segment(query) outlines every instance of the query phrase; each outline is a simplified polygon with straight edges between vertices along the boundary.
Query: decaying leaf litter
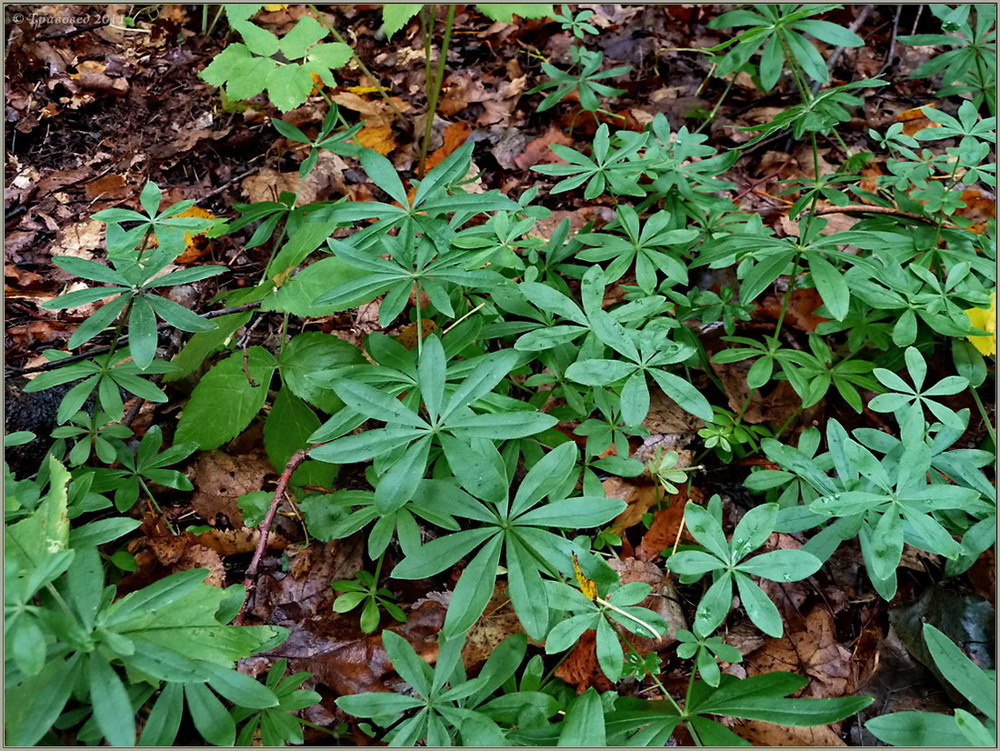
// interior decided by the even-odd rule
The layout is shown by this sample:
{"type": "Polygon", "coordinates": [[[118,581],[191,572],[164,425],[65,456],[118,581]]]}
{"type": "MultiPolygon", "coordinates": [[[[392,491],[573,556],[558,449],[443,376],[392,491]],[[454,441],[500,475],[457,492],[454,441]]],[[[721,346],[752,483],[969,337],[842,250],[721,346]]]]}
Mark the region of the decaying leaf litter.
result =
{"type": "MultiPolygon", "coordinates": [[[[277,114],[260,101],[220,103],[217,92],[196,75],[219,49],[222,34],[204,35],[196,6],[166,5],[140,8],[131,27],[109,24],[90,29],[8,24],[6,235],[5,249],[7,376],[37,371],[43,349],[64,347],[77,324],[93,310],[48,311],[39,304],[84,285],[52,265],[51,256],[101,257],[104,227],[89,216],[100,209],[135,204],[147,179],[162,186],[169,202],[191,198],[212,215],[229,216],[232,204],[276,199],[281,190],[299,191],[303,203],[345,196],[364,202],[380,189],[336,154],[324,154],[303,185],[297,169],[306,152],[290,141],[273,142],[268,120],[277,114]]],[[[709,65],[695,51],[728,38],[706,24],[722,10],[714,5],[633,6],[588,4],[607,64],[633,66],[613,83],[624,90],[597,118],[571,101],[538,113],[538,96],[524,93],[540,80],[540,60],[565,60],[572,37],[549,21],[492,22],[465,5],[458,9],[428,164],[434,166],[467,140],[475,144],[475,186],[515,194],[542,179],[530,167],[559,161],[549,145],[586,147],[602,122],[639,131],[658,114],[706,133],[720,150],[748,142],[747,126],[769,121],[793,100],[787,89],[762,96],[745,73],[724,82],[710,77],[709,65]]],[[[874,695],[873,715],[901,709],[947,710],[949,703],[923,658],[908,651],[922,617],[965,642],[990,642],[995,580],[991,554],[946,589],[931,587],[942,564],[935,555],[905,551],[898,595],[890,607],[865,587],[860,552],[847,546],[819,573],[799,583],[768,583],[765,590],[785,617],[786,633],[773,639],[732,618],[731,640],[745,659],[723,669],[739,677],[781,669],[810,677],[805,696],[874,695]]],[[[399,683],[377,636],[359,631],[357,613],[333,613],[333,581],[352,578],[365,564],[360,537],[330,542],[302,535],[303,509],[286,502],[270,532],[248,621],[286,626],[293,636],[272,652],[244,661],[247,673],[262,674],[280,657],[313,674],[324,701],[303,715],[320,726],[346,721],[332,701],[341,695],[391,689],[399,683]]],[[[644,581],[654,588],[644,604],[672,624],[667,638],[637,641],[638,651],[662,653],[666,688],[683,692],[685,680],[670,658],[678,629],[689,628],[696,600],[663,567],[661,552],[693,540],[682,524],[682,506],[721,493],[729,529],[753,504],[741,483],[756,457],[725,464],[703,449],[702,423],[654,391],[647,438],[628,441],[634,456],[648,462],[657,450],[677,451],[679,469],[689,469],[676,496],[666,494],[653,476],[603,479],[606,493],[629,504],[610,530],[621,538],[622,558],[614,563],[624,581],[644,581]]],[[[173,571],[207,567],[213,586],[241,581],[261,533],[243,524],[249,509],[235,500],[258,490],[265,508],[284,463],[268,456],[261,422],[254,421],[241,436],[213,451],[200,452],[179,466],[194,484],[194,495],[166,491],[155,507],[141,508],[142,532],[129,545],[139,569],[118,584],[122,594],[173,571]]],[[[343,32],[376,80],[352,63],[338,73],[338,86],[326,92],[350,122],[365,121],[357,138],[415,177],[425,108],[424,51],[415,22],[386,42],[378,6],[321,6],[329,23],[343,32]]],[[[821,46],[837,82],[883,74],[894,84],[875,93],[842,131],[848,147],[861,149],[868,130],[900,122],[915,130],[934,92],[926,81],[907,78],[932,50],[893,44],[896,34],[922,28],[919,7],[849,6],[825,17],[847,27],[865,13],[866,47],[845,50],[821,46]]],[[[812,176],[812,156],[790,136],[761,140],[724,177],[739,187],[725,195],[756,214],[781,236],[797,230],[780,181],[812,176]]],[[[799,402],[785,381],[766,394],[747,388],[745,363],[712,365],[733,410],[741,410],[747,424],[785,430],[784,439],[834,416],[846,425],[882,427],[881,416],[815,405],[791,423],[799,402]]],[[[221,263],[228,276],[169,289],[169,297],[206,313],[221,285],[252,286],[268,259],[267,248],[245,249],[245,236],[193,237],[178,265],[221,263]]],[[[408,621],[382,623],[409,641],[432,664],[450,593],[461,573],[460,565],[429,580],[389,580],[408,621]]],[[[840,745],[872,742],[859,722],[796,730],[737,719],[731,729],[757,745],[840,745]]],[[[521,629],[501,581],[461,655],[472,672],[504,637],[521,629]]],[[[613,204],[583,200],[579,192],[543,194],[538,200],[553,211],[535,230],[545,236],[567,217],[573,230],[601,226],[615,216],[613,204]]],[[[318,330],[356,345],[381,328],[372,306],[315,318],[292,320],[295,333],[318,330]]],[[[169,384],[176,397],[166,406],[133,401],[132,426],[139,436],[155,425],[172,437],[180,407],[204,368],[169,384]]],[[[590,631],[553,670],[577,690],[612,688],[597,663],[590,631]]],[[[815,290],[796,290],[787,313],[786,339],[798,348],[821,321],[815,290]]],[[[737,333],[774,331],[784,289],[759,299],[737,333]]],[[[232,330],[242,346],[273,347],[281,335],[279,314],[232,330]]],[[[264,12],[262,24],[280,34],[310,10],[293,5],[264,12]]],[[[312,100],[283,117],[301,129],[318,127],[325,109],[312,100]]],[[[316,485],[344,490],[365,486],[353,465],[316,485]]],[[[992,196],[969,196],[968,217],[982,223],[993,216],[992,196]]],[[[703,289],[730,284],[731,269],[703,270],[703,289]]],[[[766,550],[801,547],[794,535],[773,534],[766,550]]],[[[416,331],[399,326],[383,331],[413,349],[416,331]]],[[[827,233],[852,226],[852,214],[831,212],[827,233]]],[[[698,331],[710,353],[722,348],[721,330],[698,331]]],[[[616,686],[623,696],[649,690],[627,678],[616,686]]],[[[968,445],[985,436],[983,423],[972,420],[968,445]]],[[[58,6],[61,12],[95,13],[96,6],[58,6]]],[[[985,667],[992,667],[992,649],[973,655],[985,667]]],[[[179,350],[180,339],[165,342],[169,356],[179,350]]],[[[326,737],[307,729],[307,739],[320,743],[326,737]]],[[[866,169],[881,175],[878,160],[866,169]]]]}

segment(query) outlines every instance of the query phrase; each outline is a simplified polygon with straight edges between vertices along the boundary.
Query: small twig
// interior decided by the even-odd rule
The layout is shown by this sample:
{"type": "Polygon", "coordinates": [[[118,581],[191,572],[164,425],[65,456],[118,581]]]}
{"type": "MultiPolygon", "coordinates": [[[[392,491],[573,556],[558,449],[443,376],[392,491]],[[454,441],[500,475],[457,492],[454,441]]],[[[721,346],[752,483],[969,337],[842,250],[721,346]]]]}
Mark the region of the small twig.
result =
{"type": "Polygon", "coordinates": [[[251,600],[256,588],[256,580],[258,568],[267,546],[268,537],[277,509],[285,495],[292,475],[295,471],[307,458],[312,447],[300,450],[290,457],[279,479],[273,498],[266,514],[259,527],[259,536],[252,559],[246,572],[243,584],[246,591],[244,601],[234,621],[234,625],[242,625],[251,600]]]}
{"type": "Polygon", "coordinates": [[[257,165],[231,178],[214,189],[197,199],[195,203],[202,203],[220,194],[234,183],[252,175],[260,169],[261,165],[257,165]]]}
{"type": "Polygon", "coordinates": [[[881,214],[905,218],[927,224],[936,225],[935,221],[929,218],[893,207],[887,207],[863,204],[840,206],[817,207],[813,212],[814,215],[822,215],[842,213],[847,214],[881,214]]]}
{"type": "MultiPolygon", "coordinates": [[[[875,8],[875,5],[865,5],[855,19],[849,26],[849,30],[855,34],[875,8]]],[[[832,72],[845,51],[845,47],[840,46],[834,49],[829,58],[827,64],[828,71],[832,72]]],[[[813,94],[817,93],[821,87],[823,83],[816,81],[811,89],[813,94]]]]}
{"type": "Polygon", "coordinates": [[[876,78],[880,77],[891,65],[895,57],[895,53],[901,13],[903,6],[897,5],[893,22],[893,26],[889,48],[884,63],[875,75],[876,78]]]}

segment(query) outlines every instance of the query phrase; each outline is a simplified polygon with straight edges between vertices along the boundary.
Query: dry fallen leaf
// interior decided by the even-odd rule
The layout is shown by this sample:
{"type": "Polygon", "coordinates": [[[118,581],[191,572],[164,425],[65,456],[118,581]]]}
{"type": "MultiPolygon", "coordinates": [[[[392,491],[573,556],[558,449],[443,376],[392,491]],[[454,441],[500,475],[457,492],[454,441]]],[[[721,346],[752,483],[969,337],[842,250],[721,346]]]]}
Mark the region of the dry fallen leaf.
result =
{"type": "Polygon", "coordinates": [[[580,639],[562,663],[556,668],[554,675],[569,684],[575,687],[578,694],[582,694],[588,688],[592,686],[599,691],[606,691],[611,689],[613,685],[604,674],[599,665],[596,653],[596,632],[592,630],[587,630],[582,635],[580,639]]]}
{"type": "Polygon", "coordinates": [[[222,513],[231,525],[239,527],[242,522],[242,515],[236,504],[238,498],[247,493],[261,490],[265,477],[273,471],[267,458],[259,454],[234,456],[221,451],[209,451],[201,455],[192,470],[192,482],[196,488],[190,504],[208,524],[217,525],[217,516],[222,513]]]}
{"type": "Polygon", "coordinates": [[[387,125],[382,125],[378,126],[366,126],[357,134],[357,138],[361,145],[384,155],[391,153],[397,146],[392,128],[387,125]]]}
{"type": "Polygon", "coordinates": [[[732,730],[755,746],[835,747],[847,745],[830,726],[823,725],[808,727],[783,726],[761,721],[746,721],[731,727],[732,730]]]}
{"type": "Polygon", "coordinates": [[[616,518],[611,527],[612,533],[619,534],[626,529],[640,523],[642,515],[646,513],[659,502],[662,494],[658,486],[638,478],[639,482],[626,478],[611,476],[602,483],[607,498],[615,498],[626,502],[627,506],[616,518]]]}
{"type": "MultiPolygon", "coordinates": [[[[660,557],[663,551],[672,546],[676,540],[681,527],[685,507],[688,501],[700,504],[703,500],[703,495],[697,487],[680,486],[681,493],[670,499],[669,504],[665,509],[655,512],[653,521],[636,550],[636,557],[643,561],[653,561],[660,557]]],[[[684,541],[693,541],[686,529],[681,538],[684,541]]]]}
{"type": "Polygon", "coordinates": [[[574,142],[572,138],[563,133],[561,129],[551,125],[546,133],[528,143],[521,155],[512,160],[520,170],[526,170],[533,166],[540,164],[553,164],[566,163],[548,147],[554,145],[572,146],[574,142]]]}
{"type": "Polygon", "coordinates": [[[443,144],[428,157],[426,164],[426,170],[432,169],[442,162],[448,156],[465,143],[472,131],[471,126],[467,123],[460,121],[448,125],[443,134],[443,144]]]}
{"type": "Polygon", "coordinates": [[[746,657],[744,664],[749,674],[754,675],[780,671],[795,673],[807,676],[811,681],[801,694],[802,698],[819,698],[843,696],[854,693],[856,677],[853,673],[851,663],[851,651],[839,643],[832,612],[823,604],[815,607],[805,615],[802,627],[788,628],[782,638],[769,638],[762,647],[746,657]]]}

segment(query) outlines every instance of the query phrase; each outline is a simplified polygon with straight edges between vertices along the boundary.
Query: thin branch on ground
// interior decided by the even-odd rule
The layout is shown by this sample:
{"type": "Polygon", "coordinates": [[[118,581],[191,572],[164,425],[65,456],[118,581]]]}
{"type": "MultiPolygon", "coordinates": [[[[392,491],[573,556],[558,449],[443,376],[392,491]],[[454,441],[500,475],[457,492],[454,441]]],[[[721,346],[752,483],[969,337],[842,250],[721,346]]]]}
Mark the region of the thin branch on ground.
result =
{"type": "Polygon", "coordinates": [[[270,529],[279,506],[285,495],[292,475],[299,466],[307,459],[312,447],[297,452],[289,459],[279,479],[273,498],[266,514],[259,527],[259,536],[251,562],[247,569],[243,583],[246,591],[244,601],[234,621],[234,625],[242,625],[256,589],[256,581],[258,568],[267,546],[270,529]]]}

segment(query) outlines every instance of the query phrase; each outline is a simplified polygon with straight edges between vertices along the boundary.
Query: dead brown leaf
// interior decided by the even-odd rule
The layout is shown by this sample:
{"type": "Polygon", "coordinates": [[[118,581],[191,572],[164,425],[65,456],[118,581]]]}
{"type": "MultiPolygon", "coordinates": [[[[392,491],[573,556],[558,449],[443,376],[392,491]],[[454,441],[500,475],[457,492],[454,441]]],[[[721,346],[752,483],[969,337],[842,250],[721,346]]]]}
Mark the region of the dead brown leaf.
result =
{"type": "Polygon", "coordinates": [[[526,170],[533,166],[540,164],[561,164],[566,162],[548,147],[552,145],[572,146],[574,142],[572,138],[568,136],[558,127],[550,126],[545,134],[528,142],[522,154],[513,160],[516,166],[522,170],[526,170]]]}
{"type": "Polygon", "coordinates": [[[610,690],[613,686],[612,682],[605,676],[598,662],[596,652],[596,632],[592,629],[583,633],[580,639],[564,661],[556,668],[554,675],[570,685],[575,686],[577,693],[581,694],[588,688],[592,686],[599,691],[610,690]]]}
{"type": "Polygon", "coordinates": [[[824,605],[818,605],[806,614],[802,627],[786,629],[785,635],[780,639],[770,638],[762,647],[746,657],[744,664],[749,674],[754,675],[778,671],[797,673],[811,678],[809,685],[803,689],[802,696],[806,698],[825,698],[854,694],[856,679],[851,664],[851,651],[838,642],[833,615],[824,605]]]}
{"type": "Polygon", "coordinates": [[[642,515],[646,513],[661,500],[661,492],[659,487],[647,481],[642,483],[641,478],[624,478],[612,476],[602,483],[607,498],[615,498],[626,502],[627,508],[618,515],[611,526],[611,531],[617,534],[641,522],[642,515]]]}
{"type": "Polygon", "coordinates": [[[811,747],[828,747],[845,746],[846,744],[832,727],[824,725],[809,727],[797,727],[777,725],[761,721],[746,721],[732,727],[732,730],[755,746],[788,746],[811,747]]]}
{"type": "Polygon", "coordinates": [[[392,128],[387,125],[381,125],[379,126],[366,126],[357,134],[357,138],[361,145],[371,149],[383,155],[391,153],[397,146],[392,128]]]}
{"type": "Polygon", "coordinates": [[[101,200],[121,199],[126,197],[126,184],[124,176],[119,174],[111,173],[90,182],[85,185],[84,191],[87,199],[92,201],[101,200]]]}
{"type": "Polygon", "coordinates": [[[466,668],[472,668],[486,660],[499,645],[509,636],[523,632],[523,628],[513,609],[504,583],[498,582],[483,614],[468,632],[462,652],[462,658],[466,668]]]}
{"type": "Polygon", "coordinates": [[[443,161],[448,156],[458,148],[465,143],[472,131],[471,126],[467,123],[460,121],[448,125],[443,134],[443,141],[442,146],[435,150],[428,158],[426,164],[426,170],[432,169],[443,161]]]}
{"type": "Polygon", "coordinates": [[[202,453],[192,470],[192,479],[195,489],[191,502],[192,508],[210,525],[219,526],[219,514],[224,515],[231,526],[242,525],[242,515],[236,504],[238,498],[247,493],[261,490],[265,477],[273,471],[267,458],[260,454],[236,456],[218,450],[202,453]]]}
{"type": "MultiPolygon", "coordinates": [[[[696,503],[703,503],[703,494],[698,488],[693,486],[689,489],[685,486],[680,486],[681,493],[670,499],[669,504],[665,509],[655,512],[653,521],[636,551],[636,557],[643,561],[652,561],[658,559],[665,549],[672,547],[677,538],[683,519],[684,509],[688,501],[696,503]]],[[[681,540],[693,541],[686,529],[681,540]]]]}
{"type": "Polygon", "coordinates": [[[299,192],[299,204],[306,204],[335,197],[346,192],[343,179],[343,173],[347,166],[339,156],[326,151],[321,151],[316,165],[303,182],[298,172],[280,172],[267,167],[247,178],[240,184],[244,193],[252,202],[267,201],[276,201],[282,191],[299,192]]]}

